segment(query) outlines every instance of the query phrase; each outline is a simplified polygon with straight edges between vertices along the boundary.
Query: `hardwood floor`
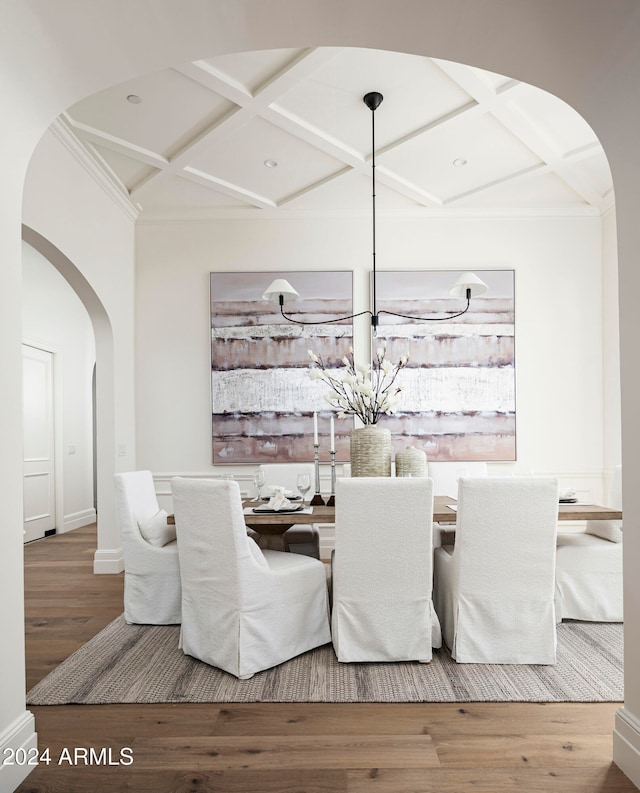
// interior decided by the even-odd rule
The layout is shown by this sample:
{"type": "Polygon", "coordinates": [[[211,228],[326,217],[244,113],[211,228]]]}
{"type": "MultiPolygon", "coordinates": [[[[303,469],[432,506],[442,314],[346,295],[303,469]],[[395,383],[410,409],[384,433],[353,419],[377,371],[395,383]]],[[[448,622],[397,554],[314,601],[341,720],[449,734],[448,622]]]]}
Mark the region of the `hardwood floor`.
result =
{"type": "MultiPolygon", "coordinates": [[[[613,719],[618,704],[372,704],[297,704],[161,705],[121,705],[33,707],[41,752],[48,747],[50,764],[40,763],[18,790],[22,793],[333,793],[525,793],[553,791],[568,793],[630,793],[636,789],[611,761],[613,719]]],[[[94,576],[92,570],[96,527],[88,527],[25,546],[26,653],[29,688],[121,612],[123,576],[94,576]]]]}

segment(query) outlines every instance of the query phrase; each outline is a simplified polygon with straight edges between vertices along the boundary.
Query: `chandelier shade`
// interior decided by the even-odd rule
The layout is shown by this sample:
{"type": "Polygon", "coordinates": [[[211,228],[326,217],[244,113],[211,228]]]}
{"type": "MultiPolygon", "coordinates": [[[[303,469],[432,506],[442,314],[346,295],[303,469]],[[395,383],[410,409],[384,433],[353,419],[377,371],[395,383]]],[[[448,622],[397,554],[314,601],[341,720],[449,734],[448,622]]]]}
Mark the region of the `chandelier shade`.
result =
{"type": "Polygon", "coordinates": [[[467,297],[467,289],[470,297],[475,297],[480,295],[487,291],[488,287],[477,275],[471,272],[464,272],[458,279],[448,292],[455,297],[467,297]]]}
{"type": "Polygon", "coordinates": [[[272,302],[280,302],[280,297],[283,297],[283,302],[286,300],[297,300],[300,296],[299,294],[286,279],[279,278],[274,280],[267,288],[263,295],[263,299],[272,302]]]}

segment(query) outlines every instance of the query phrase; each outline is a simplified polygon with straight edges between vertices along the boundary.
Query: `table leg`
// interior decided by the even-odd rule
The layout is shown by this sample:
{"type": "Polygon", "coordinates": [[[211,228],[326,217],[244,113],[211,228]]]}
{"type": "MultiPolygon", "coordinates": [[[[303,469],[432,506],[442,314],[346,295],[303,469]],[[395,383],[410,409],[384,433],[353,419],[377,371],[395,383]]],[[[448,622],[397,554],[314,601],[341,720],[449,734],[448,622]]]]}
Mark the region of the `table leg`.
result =
{"type": "Polygon", "coordinates": [[[287,549],[284,544],[283,533],[294,524],[277,526],[279,527],[274,531],[270,526],[245,524],[259,534],[257,541],[259,546],[264,550],[275,550],[285,552],[287,549]]]}
{"type": "Polygon", "coordinates": [[[258,543],[262,550],[267,550],[286,551],[282,535],[265,534],[261,534],[258,539],[258,543]]]}

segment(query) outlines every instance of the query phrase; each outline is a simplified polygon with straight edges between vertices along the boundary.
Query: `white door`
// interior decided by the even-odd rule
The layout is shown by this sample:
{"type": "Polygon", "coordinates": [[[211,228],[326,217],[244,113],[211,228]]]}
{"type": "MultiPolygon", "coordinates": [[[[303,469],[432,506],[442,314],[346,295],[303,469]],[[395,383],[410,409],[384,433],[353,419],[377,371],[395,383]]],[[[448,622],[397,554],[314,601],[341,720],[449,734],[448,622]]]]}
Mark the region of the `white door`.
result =
{"type": "Polygon", "coordinates": [[[54,410],[53,353],[23,344],[23,404],[24,426],[24,479],[23,486],[25,542],[40,538],[55,530],[54,424],[54,410]]]}

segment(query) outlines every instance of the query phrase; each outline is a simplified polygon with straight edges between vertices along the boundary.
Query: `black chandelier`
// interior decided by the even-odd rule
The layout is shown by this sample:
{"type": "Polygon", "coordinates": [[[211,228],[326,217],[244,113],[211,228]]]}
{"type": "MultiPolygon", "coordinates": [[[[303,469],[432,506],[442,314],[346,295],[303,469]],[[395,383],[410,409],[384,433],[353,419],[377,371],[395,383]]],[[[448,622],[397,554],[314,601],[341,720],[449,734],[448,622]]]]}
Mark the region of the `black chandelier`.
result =
{"type": "Polygon", "coordinates": [[[375,111],[384,100],[380,92],[369,92],[363,98],[364,104],[371,110],[372,152],[372,233],[373,248],[371,308],[351,315],[320,321],[307,321],[294,318],[285,313],[284,306],[286,300],[296,300],[301,296],[285,278],[279,278],[273,281],[263,294],[263,299],[278,303],[282,317],[289,322],[302,325],[329,324],[356,318],[365,315],[369,315],[374,333],[379,324],[380,313],[415,321],[433,322],[451,320],[464,314],[469,310],[471,298],[485,293],[488,287],[478,276],[471,272],[464,272],[448,291],[452,296],[466,298],[466,305],[464,309],[441,317],[424,317],[413,315],[408,315],[377,309],[376,292],[376,214],[375,111]]]}

